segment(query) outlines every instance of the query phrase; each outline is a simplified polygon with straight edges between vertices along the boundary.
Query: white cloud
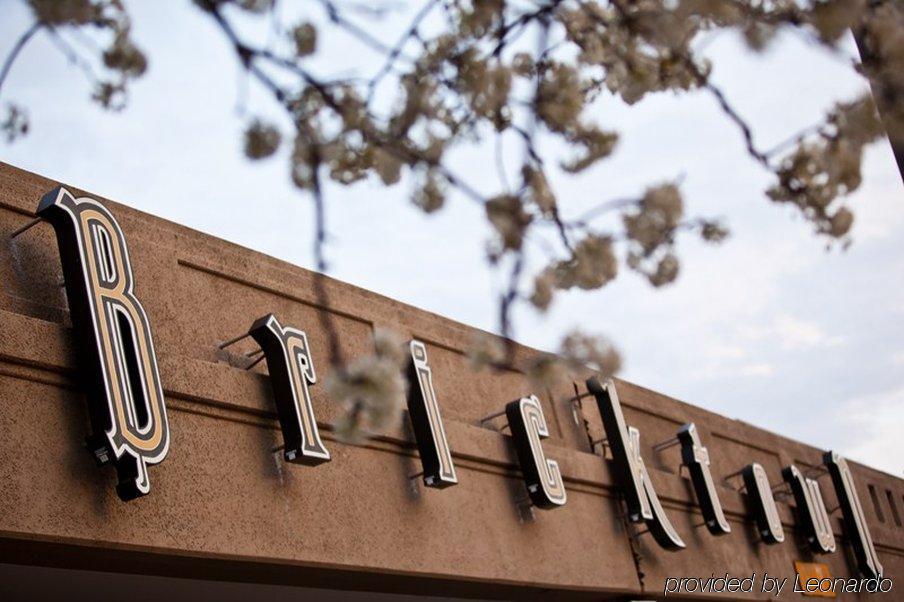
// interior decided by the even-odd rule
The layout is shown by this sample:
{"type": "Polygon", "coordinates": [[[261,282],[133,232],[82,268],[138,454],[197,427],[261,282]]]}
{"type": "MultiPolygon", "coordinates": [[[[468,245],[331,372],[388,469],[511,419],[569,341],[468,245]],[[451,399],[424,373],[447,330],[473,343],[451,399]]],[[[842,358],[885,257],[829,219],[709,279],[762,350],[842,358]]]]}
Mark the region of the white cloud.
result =
{"type": "Polygon", "coordinates": [[[739,373],[744,376],[769,376],[773,375],[775,371],[773,366],[768,363],[755,363],[745,365],[740,368],[739,373]]]}
{"type": "MultiPolygon", "coordinates": [[[[878,240],[894,237],[904,221],[904,213],[900,209],[901,198],[900,193],[900,177],[896,178],[894,173],[889,173],[877,168],[877,162],[866,160],[863,169],[863,179],[871,182],[872,191],[870,195],[857,194],[854,202],[850,204],[855,213],[855,221],[852,233],[854,240],[858,243],[870,240],[878,240]]],[[[875,147],[868,147],[867,154],[875,154],[886,152],[887,142],[883,141],[875,147]]]]}
{"type": "Polygon", "coordinates": [[[775,373],[775,368],[770,362],[750,362],[740,363],[733,358],[725,360],[714,359],[701,365],[697,368],[690,371],[689,376],[692,380],[701,381],[711,381],[719,379],[724,379],[762,377],[772,377],[775,373]]]}
{"type": "Polygon", "coordinates": [[[834,347],[844,343],[844,337],[837,335],[829,335],[817,322],[793,316],[787,313],[780,313],[765,325],[743,325],[738,328],[739,334],[744,338],[755,341],[763,341],[770,338],[776,340],[783,351],[791,351],[816,347],[834,347]]]}
{"type": "Polygon", "coordinates": [[[890,473],[901,478],[904,473],[904,438],[901,431],[904,426],[904,386],[874,394],[852,399],[840,405],[835,417],[838,423],[844,423],[855,435],[840,451],[849,458],[890,473]]]}
{"type": "Polygon", "coordinates": [[[719,360],[729,360],[742,359],[747,356],[747,351],[742,345],[730,344],[723,341],[714,341],[706,346],[703,352],[706,356],[719,360]]]}
{"type": "MultiPolygon", "coordinates": [[[[782,313],[758,325],[754,319],[736,326],[727,334],[706,337],[698,336],[696,354],[696,366],[688,373],[693,380],[702,381],[735,377],[771,377],[777,372],[773,360],[777,351],[788,352],[817,348],[830,348],[840,345],[845,338],[838,335],[830,335],[815,321],[798,318],[786,313],[782,313]]],[[[718,312],[700,315],[703,320],[724,319],[724,315],[718,312]]],[[[757,315],[766,314],[764,310],[757,315]]]]}
{"type": "MultiPolygon", "coordinates": [[[[682,184],[688,216],[725,216],[733,235],[715,249],[683,235],[678,242],[682,274],[675,285],[657,291],[627,272],[602,292],[563,295],[545,317],[519,308],[517,338],[540,348],[555,348],[560,335],[575,327],[610,334],[624,353],[631,380],[715,411],[730,414],[793,437],[831,445],[844,440],[847,396],[832,376],[843,372],[847,383],[867,383],[890,390],[901,385],[904,327],[904,259],[900,259],[904,230],[901,180],[888,144],[875,145],[866,153],[863,186],[846,201],[855,210],[854,245],[845,253],[826,253],[796,208],[769,203],[763,196],[771,176],[749,159],[738,132],[706,94],[653,95],[630,108],[604,95],[587,117],[623,134],[614,157],[578,178],[554,178],[564,208],[575,214],[602,201],[635,195],[650,183],[686,174],[682,184]]],[[[280,115],[252,85],[247,91],[248,115],[236,116],[236,97],[245,86],[222,38],[191,3],[130,2],[137,41],[151,56],[151,70],[135,85],[128,110],[111,116],[87,101],[91,91],[46,38],[37,35],[7,78],[3,94],[28,107],[33,121],[30,136],[11,146],[1,145],[5,161],[303,266],[311,266],[311,203],[288,183],[284,153],[274,161],[249,164],[241,154],[241,124],[251,114],[280,115]]],[[[482,245],[488,232],[479,206],[452,198],[439,216],[424,217],[408,206],[409,180],[389,189],[366,182],[350,188],[329,186],[328,203],[332,276],[472,325],[494,328],[498,286],[487,272],[482,245]]],[[[852,98],[864,89],[864,82],[833,57],[782,34],[765,54],[749,53],[736,35],[725,35],[709,46],[716,81],[755,129],[757,142],[766,149],[806,125],[838,99],[852,98]]],[[[489,192],[497,188],[492,144],[484,149],[459,149],[451,166],[489,192]]],[[[0,25],[0,57],[32,18],[25,3],[6,3],[0,25]]],[[[329,37],[318,60],[358,59],[356,44],[341,35],[329,37]]],[[[404,16],[400,10],[394,22],[373,22],[373,35],[393,41],[404,16]]],[[[892,408],[883,410],[886,422],[865,422],[881,441],[896,416],[892,408]]],[[[521,150],[515,142],[504,145],[517,167],[521,150]]],[[[322,66],[330,72],[346,68],[344,64],[322,66]]]]}
{"type": "Polygon", "coordinates": [[[843,343],[843,337],[829,335],[815,322],[794,317],[788,314],[781,314],[775,318],[774,327],[784,349],[789,350],[822,346],[833,347],[843,343]]]}

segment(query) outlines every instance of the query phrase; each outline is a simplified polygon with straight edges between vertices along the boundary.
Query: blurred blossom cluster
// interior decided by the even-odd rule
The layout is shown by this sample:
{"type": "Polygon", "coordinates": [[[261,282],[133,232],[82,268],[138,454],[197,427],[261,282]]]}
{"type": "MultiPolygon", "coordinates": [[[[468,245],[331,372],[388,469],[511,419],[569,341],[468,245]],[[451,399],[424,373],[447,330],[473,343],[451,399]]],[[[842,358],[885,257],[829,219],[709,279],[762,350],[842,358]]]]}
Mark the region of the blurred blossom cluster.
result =
{"type": "MultiPolygon", "coordinates": [[[[604,337],[585,334],[579,331],[572,331],[565,336],[556,354],[548,353],[535,353],[521,363],[520,368],[533,384],[539,387],[549,387],[589,373],[593,373],[606,378],[615,374],[621,369],[621,357],[611,341],[604,337]]],[[[476,336],[470,347],[469,358],[472,369],[479,371],[485,368],[511,368],[511,360],[504,344],[499,338],[484,333],[476,336]]]]}
{"type": "Polygon", "coordinates": [[[120,0],[29,0],[37,25],[44,28],[60,42],[70,61],[80,65],[94,85],[93,99],[106,109],[119,110],[125,107],[128,82],[144,74],[148,66],[148,61],[145,55],[131,40],[131,20],[120,0]],[[74,47],[66,46],[56,29],[71,26],[98,30],[104,34],[105,46],[100,49],[100,62],[106,70],[99,76],[88,63],[80,60],[74,47]]]}
{"type": "Polygon", "coordinates": [[[817,137],[803,142],[790,155],[783,159],[777,171],[779,181],[766,192],[773,201],[796,204],[808,219],[814,222],[820,232],[836,238],[841,238],[848,234],[853,222],[853,214],[850,209],[833,201],[860,187],[863,147],[882,134],[882,128],[871,101],[867,98],[852,103],[839,105],[829,115],[824,128],[817,137]]]}
{"type": "MultiPolygon", "coordinates": [[[[577,216],[551,183],[587,171],[612,154],[620,136],[589,107],[602,95],[614,96],[631,105],[656,92],[712,94],[724,116],[739,128],[750,158],[773,176],[764,198],[797,208],[818,235],[849,245],[854,214],[844,199],[860,186],[863,148],[887,132],[894,144],[904,144],[904,5],[898,0],[427,0],[412,6],[412,20],[389,43],[372,38],[365,20],[395,9],[392,2],[357,3],[344,0],[311,0],[308,19],[282,24],[272,0],[193,0],[230,44],[235,58],[289,118],[281,125],[250,117],[244,135],[244,154],[256,161],[284,154],[294,186],[316,202],[318,267],[324,271],[324,178],[346,186],[371,177],[389,187],[404,181],[413,183],[412,205],[427,213],[439,212],[452,197],[482,205],[491,234],[486,255],[490,265],[508,275],[500,301],[500,335],[512,337],[511,308],[522,301],[546,312],[560,291],[600,289],[616,279],[621,264],[657,287],[671,283],[679,276],[678,234],[691,233],[710,243],[722,242],[729,232],[721,220],[689,216],[678,182],[657,183],[624,199],[594,199],[598,206],[577,216]],[[791,30],[834,53],[846,32],[853,31],[862,60],[851,65],[869,82],[873,94],[835,106],[816,127],[790,134],[790,143],[769,151],[756,147],[751,127],[711,78],[712,65],[694,49],[703,34],[720,30],[739,31],[752,53],[765,50],[780,30],[791,30]],[[516,165],[500,165],[500,189],[482,190],[450,166],[449,151],[504,137],[517,140],[523,151],[516,165]],[[309,61],[318,56],[318,39],[339,34],[355,37],[381,56],[383,67],[373,74],[324,74],[310,69],[309,61]],[[264,18],[276,23],[278,41],[245,39],[237,22],[264,18]],[[525,257],[537,233],[548,243],[541,266],[525,257]]],[[[146,72],[147,58],[131,41],[129,16],[119,0],[29,0],[35,21],[17,48],[35,34],[47,34],[65,43],[67,31],[88,29],[105,39],[96,59],[105,76],[85,68],[95,83],[94,98],[107,109],[122,109],[128,82],[146,72]]],[[[351,409],[342,431],[357,432],[359,425],[377,429],[405,391],[394,352],[380,341],[376,355],[340,368],[328,388],[351,409]]],[[[542,358],[518,369],[548,377],[560,369],[592,366],[607,376],[619,369],[618,353],[606,340],[573,332],[563,340],[559,359],[542,358]]],[[[512,364],[512,349],[483,341],[471,353],[476,365],[512,364]]],[[[27,109],[10,104],[0,126],[9,141],[28,133],[27,109]]]]}
{"type": "Polygon", "coordinates": [[[403,341],[390,331],[377,330],[374,339],[374,354],[354,359],[349,365],[333,371],[326,379],[325,386],[329,398],[345,407],[345,412],[335,426],[337,436],[347,442],[357,442],[365,435],[379,431],[389,425],[393,418],[397,417],[404,403],[408,385],[403,372],[407,362],[403,341]]]}

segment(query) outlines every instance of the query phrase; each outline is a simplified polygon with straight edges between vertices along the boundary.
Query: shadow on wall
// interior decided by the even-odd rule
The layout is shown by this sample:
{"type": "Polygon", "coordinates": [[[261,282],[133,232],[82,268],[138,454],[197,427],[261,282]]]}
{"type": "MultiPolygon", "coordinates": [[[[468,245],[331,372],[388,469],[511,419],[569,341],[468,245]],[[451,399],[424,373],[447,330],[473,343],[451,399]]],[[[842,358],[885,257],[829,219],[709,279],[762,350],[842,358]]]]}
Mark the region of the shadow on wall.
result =
{"type": "MultiPolygon", "coordinates": [[[[270,602],[296,602],[300,600],[316,600],[320,602],[414,602],[423,596],[330,590],[278,585],[209,581],[179,578],[39,567],[22,565],[0,564],[0,591],[5,602],[38,602],[71,599],[74,591],[96,600],[120,600],[126,597],[132,602],[158,602],[163,599],[169,602],[196,602],[200,600],[216,600],[220,602],[246,602],[250,600],[266,600],[270,602]]],[[[437,601],[454,600],[458,598],[430,598],[437,601]]]]}

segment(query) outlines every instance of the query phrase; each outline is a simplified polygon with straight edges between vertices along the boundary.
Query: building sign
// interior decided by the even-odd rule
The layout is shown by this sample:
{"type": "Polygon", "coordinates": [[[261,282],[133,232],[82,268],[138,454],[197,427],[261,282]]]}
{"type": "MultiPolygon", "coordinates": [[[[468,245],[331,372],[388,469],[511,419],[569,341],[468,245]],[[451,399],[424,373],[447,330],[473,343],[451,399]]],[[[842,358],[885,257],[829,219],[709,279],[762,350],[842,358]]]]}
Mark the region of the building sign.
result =
{"type": "Polygon", "coordinates": [[[612,452],[616,476],[624,490],[628,509],[628,515],[631,522],[644,522],[659,545],[666,549],[675,551],[684,549],[685,545],[672,524],[661,505],[640,453],[640,433],[638,429],[626,425],[613,381],[608,379],[604,387],[596,377],[586,380],[586,385],[591,394],[595,397],[606,433],[607,443],[612,452]]]}
{"type": "Polygon", "coordinates": [[[784,542],[784,531],[776,506],[771,486],[765,471],[759,463],[751,463],[742,470],[742,477],[744,481],[746,493],[751,504],[758,531],[764,542],[771,544],[784,542]]]}
{"type": "Polygon", "coordinates": [[[409,345],[410,356],[409,373],[408,409],[422,464],[424,485],[440,489],[454,485],[458,482],[449,445],[443,425],[432,379],[432,371],[428,364],[426,346],[420,341],[412,340],[409,345]]]}
{"type": "Polygon", "coordinates": [[[112,462],[118,473],[117,493],[124,501],[148,494],[150,487],[147,465],[161,462],[168,452],[169,434],[165,405],[148,318],[135,294],[129,255],[123,234],[116,220],[103,205],[90,198],[75,199],[65,188],[59,187],[44,195],[38,207],[36,214],[53,225],[61,258],[72,324],[79,340],[80,363],[83,370],[92,431],[87,438],[87,447],[101,466],[112,462]]]}
{"type": "Polygon", "coordinates": [[[565,504],[567,496],[562,475],[557,462],[546,457],[540,440],[549,436],[547,424],[539,400],[535,395],[506,404],[506,414],[514,442],[516,452],[531,502],[536,506],[543,509],[551,509],[565,504]]]}
{"type": "Polygon", "coordinates": [[[331,457],[320,437],[308,388],[316,383],[316,375],[306,333],[298,329],[282,326],[272,313],[254,321],[248,333],[259,345],[265,356],[272,386],[279,420],[284,440],[284,456],[287,461],[307,465],[316,465],[330,461],[331,457]]]}
{"type": "MultiPolygon", "coordinates": [[[[75,198],[61,186],[43,196],[36,214],[53,225],[59,249],[91,422],[88,448],[99,464],[114,464],[118,475],[117,494],[125,501],[147,494],[150,490],[147,465],[159,463],[166,457],[170,440],[164,399],[148,317],[137,298],[127,245],[117,221],[103,205],[89,198],[75,198]]],[[[304,331],[282,325],[272,313],[254,321],[247,334],[220,347],[249,336],[257,342],[265,358],[285,444],[284,458],[290,462],[314,466],[332,459],[319,434],[309,390],[317,381],[311,349],[304,331]]],[[[683,550],[686,546],[663,509],[643,459],[639,429],[626,424],[614,382],[593,377],[586,380],[587,391],[595,398],[612,456],[613,474],[624,495],[630,523],[644,523],[656,542],[666,550],[683,550]]],[[[459,483],[445,431],[425,344],[413,339],[410,344],[408,409],[423,468],[424,484],[442,489],[459,483]]],[[[539,399],[532,394],[507,404],[503,413],[507,415],[512,440],[531,503],[547,510],[565,505],[568,497],[559,464],[545,455],[542,440],[550,434],[539,399]]],[[[822,458],[833,482],[859,572],[869,578],[881,578],[882,570],[847,461],[830,451],[822,458]]],[[[711,471],[710,453],[702,443],[695,423],[682,426],[675,439],[681,446],[682,463],[687,468],[708,530],[716,536],[731,533],[711,471]]],[[[781,471],[796,501],[796,518],[812,552],[829,553],[836,551],[835,538],[818,482],[791,465],[781,471]]],[[[765,469],[754,462],[741,470],[750,510],[764,544],[779,544],[786,540],[765,469]]]]}
{"type": "Polygon", "coordinates": [[[710,458],[708,450],[702,445],[695,423],[689,423],[681,428],[677,433],[677,437],[681,445],[682,463],[689,470],[696,495],[708,530],[714,535],[724,535],[730,533],[731,529],[725,517],[719,497],[714,485],[710,469],[710,458]]]}
{"type": "MultiPolygon", "coordinates": [[[[821,582],[832,579],[828,565],[821,563],[798,561],[794,561],[795,572],[797,576],[795,585],[816,581],[821,582]]],[[[816,597],[835,598],[836,596],[834,591],[822,591],[817,588],[810,590],[797,587],[794,590],[799,592],[804,596],[816,597]]]]}
{"type": "Polygon", "coordinates": [[[824,454],[824,463],[829,470],[844,519],[844,526],[850,541],[853,547],[860,571],[869,578],[879,578],[884,570],[878,559],[868,527],[866,522],[850,469],[845,459],[831,451],[824,454]]]}
{"type": "Polygon", "coordinates": [[[833,553],[836,547],[834,536],[818,481],[803,475],[796,466],[791,465],[783,469],[783,475],[785,480],[789,485],[796,502],[798,518],[801,522],[807,540],[812,550],[817,553],[833,553]]]}

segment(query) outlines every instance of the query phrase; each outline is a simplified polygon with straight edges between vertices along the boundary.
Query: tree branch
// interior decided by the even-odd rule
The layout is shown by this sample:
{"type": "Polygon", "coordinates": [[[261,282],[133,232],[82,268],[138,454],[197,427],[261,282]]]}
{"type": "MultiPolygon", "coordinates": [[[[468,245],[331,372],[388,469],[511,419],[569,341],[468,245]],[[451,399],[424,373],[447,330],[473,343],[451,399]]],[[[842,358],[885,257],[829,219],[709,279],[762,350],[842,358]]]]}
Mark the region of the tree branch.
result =
{"type": "Polygon", "coordinates": [[[20,36],[7,56],[0,71],[0,92],[2,92],[2,86],[16,59],[22,50],[35,33],[44,25],[40,22],[36,22],[24,32],[20,36]]]}

